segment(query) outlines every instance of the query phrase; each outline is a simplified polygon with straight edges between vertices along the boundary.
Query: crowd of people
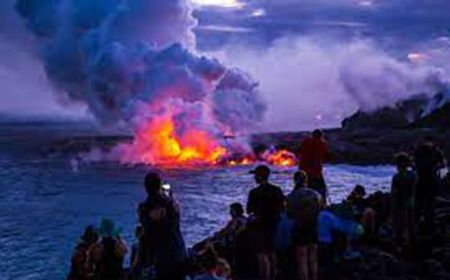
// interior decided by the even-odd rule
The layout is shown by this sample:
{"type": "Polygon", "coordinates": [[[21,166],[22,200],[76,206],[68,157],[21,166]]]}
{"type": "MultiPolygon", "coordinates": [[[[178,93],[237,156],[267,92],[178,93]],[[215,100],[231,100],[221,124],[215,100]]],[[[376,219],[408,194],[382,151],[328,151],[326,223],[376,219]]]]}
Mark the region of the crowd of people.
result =
{"type": "Polygon", "coordinates": [[[412,157],[404,152],[395,155],[396,174],[392,177],[391,193],[376,192],[367,196],[364,186],[356,185],[345,200],[337,204],[329,204],[327,190],[322,170],[328,153],[326,144],[321,131],[317,130],[301,144],[299,169],[293,174],[293,188],[286,196],[280,188],[270,182],[271,169],[265,165],[260,165],[250,171],[257,186],[249,192],[246,207],[237,202],[230,205],[230,220],[224,228],[187,250],[180,229],[180,208],[168,189],[164,188],[163,180],[158,173],[151,172],[146,175],[144,182],[147,197],[137,208],[139,223],[135,232],[137,242],[131,246],[130,268],[123,268],[127,247],[120,236],[120,232],[111,220],[103,220],[98,228],[88,226],[74,252],[68,280],[101,279],[108,280],[131,279],[182,280],[259,279],[263,280],[290,279],[308,280],[335,279],[340,260],[359,258],[366,247],[377,246],[401,257],[411,256],[411,249],[416,241],[417,233],[424,228],[426,232],[434,231],[433,202],[439,186],[449,182],[449,175],[444,172],[446,161],[440,149],[429,139],[420,144],[412,157]]]}

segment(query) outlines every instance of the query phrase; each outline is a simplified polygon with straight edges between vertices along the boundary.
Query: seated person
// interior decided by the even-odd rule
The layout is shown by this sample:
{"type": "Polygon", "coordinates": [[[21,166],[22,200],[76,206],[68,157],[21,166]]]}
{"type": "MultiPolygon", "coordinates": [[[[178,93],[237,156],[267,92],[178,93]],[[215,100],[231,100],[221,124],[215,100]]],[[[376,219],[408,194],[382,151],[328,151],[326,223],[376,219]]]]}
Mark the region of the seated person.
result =
{"type": "Polygon", "coordinates": [[[211,237],[208,238],[193,246],[191,252],[193,256],[197,256],[201,255],[206,251],[211,249],[215,251],[219,256],[231,262],[234,260],[235,241],[238,234],[244,231],[247,223],[247,218],[244,214],[243,206],[239,203],[234,203],[230,205],[230,213],[231,219],[224,228],[217,232],[211,237]]]}
{"type": "Polygon", "coordinates": [[[229,279],[231,274],[231,270],[230,266],[227,261],[218,257],[216,252],[212,249],[207,249],[199,256],[199,260],[201,268],[201,273],[193,279],[196,280],[224,280],[229,279]]]}
{"type": "Polygon", "coordinates": [[[124,259],[127,249],[125,242],[119,235],[119,231],[111,220],[103,219],[100,227],[98,231],[102,239],[91,248],[90,253],[92,264],[94,268],[94,278],[101,280],[116,280],[122,279],[124,275],[123,264],[124,259]]]}
{"type": "Polygon", "coordinates": [[[247,218],[244,213],[244,210],[242,204],[238,203],[234,203],[230,205],[230,213],[231,219],[223,229],[218,232],[214,235],[214,239],[220,239],[224,238],[228,240],[228,241],[232,241],[238,232],[242,231],[245,227],[247,222],[247,218]]]}
{"type": "Polygon", "coordinates": [[[366,194],[365,188],[361,185],[356,185],[350,194],[345,201],[346,204],[350,205],[353,213],[354,219],[360,223],[364,227],[367,237],[373,237],[376,231],[375,220],[375,212],[369,205],[369,201],[365,198],[366,194]]]}
{"type": "Polygon", "coordinates": [[[95,231],[94,226],[90,225],[85,228],[84,234],[81,237],[81,239],[74,252],[72,256],[71,263],[71,268],[67,280],[87,279],[92,276],[92,271],[88,264],[89,252],[94,245],[95,245],[98,240],[98,235],[95,231]]]}

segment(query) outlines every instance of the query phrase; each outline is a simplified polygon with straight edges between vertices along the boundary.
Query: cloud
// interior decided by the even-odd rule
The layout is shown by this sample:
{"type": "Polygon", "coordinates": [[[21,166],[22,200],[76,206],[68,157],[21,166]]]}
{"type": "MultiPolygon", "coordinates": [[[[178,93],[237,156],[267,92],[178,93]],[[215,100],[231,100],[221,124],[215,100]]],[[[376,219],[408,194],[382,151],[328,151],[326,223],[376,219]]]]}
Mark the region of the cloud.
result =
{"type": "MultiPolygon", "coordinates": [[[[236,28],[250,28],[254,31],[249,40],[250,34],[237,34],[229,37],[229,41],[234,42],[240,39],[250,42],[265,43],[269,44],[275,40],[290,35],[304,36],[319,33],[325,34],[329,36],[350,38],[361,37],[390,44],[397,48],[407,45],[415,44],[420,41],[427,41],[440,36],[448,36],[450,32],[446,27],[450,25],[450,1],[443,0],[309,0],[279,0],[275,1],[246,1],[245,10],[211,10],[201,11],[196,13],[199,19],[200,25],[221,25],[232,26],[236,28]],[[260,15],[254,17],[255,12],[260,15]],[[264,13],[256,12],[264,10],[264,13]]],[[[205,42],[200,38],[203,47],[205,42]]]]}
{"type": "Polygon", "coordinates": [[[35,51],[36,42],[26,30],[22,22],[15,12],[13,6],[15,1],[11,0],[0,1],[0,85],[1,89],[0,100],[0,114],[4,114],[24,117],[25,116],[66,117],[75,118],[86,117],[86,113],[83,107],[70,105],[64,101],[64,96],[55,94],[55,90],[48,81],[43,67],[35,51]],[[59,100],[55,96],[60,96],[59,100]]]}
{"type": "Polygon", "coordinates": [[[260,130],[290,130],[307,129],[318,126],[325,127],[339,126],[342,119],[359,109],[370,111],[380,106],[392,105],[397,101],[419,93],[435,93],[448,85],[445,69],[433,67],[428,63],[418,65],[396,57],[381,49],[376,43],[365,40],[341,41],[316,37],[302,38],[288,38],[275,41],[269,48],[257,48],[246,46],[228,46],[225,51],[218,53],[227,63],[236,65],[247,71],[260,82],[261,91],[269,106],[266,121],[260,130]]]}

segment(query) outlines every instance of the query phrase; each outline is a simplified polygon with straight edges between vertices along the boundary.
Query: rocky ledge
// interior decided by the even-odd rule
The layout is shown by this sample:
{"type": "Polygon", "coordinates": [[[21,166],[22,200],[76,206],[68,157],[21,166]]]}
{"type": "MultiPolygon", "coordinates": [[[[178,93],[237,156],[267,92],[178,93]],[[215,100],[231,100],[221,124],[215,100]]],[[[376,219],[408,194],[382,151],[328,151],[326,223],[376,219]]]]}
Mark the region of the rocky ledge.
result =
{"type": "MultiPolygon", "coordinates": [[[[418,143],[426,137],[432,137],[436,143],[440,145],[446,156],[450,157],[450,108],[450,93],[439,93],[432,97],[422,95],[413,97],[388,107],[384,107],[371,112],[357,112],[343,121],[341,128],[329,129],[324,130],[329,146],[331,163],[343,163],[369,165],[391,163],[394,154],[400,151],[412,152],[418,143]]],[[[284,148],[296,153],[302,139],[309,133],[303,132],[279,132],[254,135],[251,140],[252,145],[257,153],[272,145],[278,148],[284,148]]]]}

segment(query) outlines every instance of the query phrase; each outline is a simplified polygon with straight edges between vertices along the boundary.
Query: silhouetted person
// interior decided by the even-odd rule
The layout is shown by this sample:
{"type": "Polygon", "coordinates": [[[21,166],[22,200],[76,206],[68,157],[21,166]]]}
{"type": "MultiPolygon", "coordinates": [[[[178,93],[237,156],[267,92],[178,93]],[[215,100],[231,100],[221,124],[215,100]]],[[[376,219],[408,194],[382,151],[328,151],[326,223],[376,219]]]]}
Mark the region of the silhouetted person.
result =
{"type": "Polygon", "coordinates": [[[325,181],[323,175],[323,164],[328,154],[328,149],[321,130],[316,129],[312,132],[312,136],[305,139],[301,143],[299,156],[300,160],[299,168],[304,171],[305,171],[308,176],[309,183],[309,187],[319,192],[322,196],[325,202],[326,201],[327,189],[325,181]]]}
{"type": "Polygon", "coordinates": [[[98,240],[98,235],[95,231],[93,226],[90,225],[85,228],[84,234],[81,237],[81,239],[74,252],[72,256],[71,263],[71,267],[69,275],[67,279],[70,280],[87,280],[91,278],[92,270],[88,263],[89,253],[92,247],[98,240]]]}
{"type": "Polygon", "coordinates": [[[393,176],[391,188],[391,219],[395,234],[396,244],[402,246],[409,244],[414,233],[414,208],[417,179],[417,175],[411,168],[412,163],[409,156],[405,153],[401,153],[395,156],[395,162],[397,169],[397,173],[393,176]]]}
{"type": "Polygon", "coordinates": [[[299,171],[294,174],[294,190],[287,196],[287,215],[294,221],[293,240],[295,251],[295,255],[297,266],[297,279],[304,280],[316,280],[318,277],[318,237],[317,226],[318,214],[322,205],[322,196],[316,191],[307,187],[308,178],[304,171],[299,171]]]}
{"type": "Polygon", "coordinates": [[[228,279],[231,274],[231,270],[230,266],[226,260],[219,258],[215,252],[209,249],[204,252],[200,257],[200,261],[202,269],[202,273],[194,278],[194,280],[224,280],[228,279]]]}
{"type": "Polygon", "coordinates": [[[244,213],[243,205],[239,203],[232,203],[230,206],[230,213],[231,219],[226,226],[214,235],[213,239],[226,239],[225,242],[233,242],[236,235],[245,228],[247,222],[247,218],[244,213]]]}
{"type": "Polygon", "coordinates": [[[93,279],[106,280],[121,280],[124,276],[123,263],[125,255],[127,251],[126,245],[119,235],[119,232],[112,221],[104,218],[98,231],[102,239],[93,246],[90,253],[94,269],[94,275],[93,279]]]}
{"type": "Polygon", "coordinates": [[[144,231],[143,227],[140,224],[136,227],[135,232],[135,237],[137,241],[137,242],[132,245],[131,251],[130,264],[130,268],[129,279],[139,279],[142,273],[143,265],[143,261],[145,252],[143,247],[144,241],[143,242],[144,235],[144,231]]]}
{"type": "Polygon", "coordinates": [[[250,191],[247,204],[247,213],[251,215],[254,237],[252,240],[256,252],[259,272],[261,280],[268,280],[275,279],[276,275],[276,260],[274,244],[277,227],[281,212],[284,210],[284,196],[280,188],[269,183],[270,169],[264,165],[259,165],[250,173],[254,174],[254,179],[258,186],[250,191]]]}
{"type": "Polygon", "coordinates": [[[363,185],[356,185],[350,194],[347,198],[344,203],[348,204],[352,209],[353,215],[356,221],[364,226],[366,237],[371,238],[375,237],[376,228],[376,222],[375,218],[376,214],[374,209],[370,207],[368,199],[366,199],[366,191],[363,185]]]}
{"type": "Polygon", "coordinates": [[[177,205],[174,199],[169,195],[162,191],[162,180],[158,173],[150,172],[145,176],[145,188],[148,196],[146,200],[139,205],[138,210],[139,220],[144,229],[144,235],[143,239],[144,245],[146,263],[155,267],[157,280],[172,280],[183,279],[184,275],[184,270],[183,266],[186,258],[185,244],[180,229],[180,213],[177,205]]]}
{"type": "Polygon", "coordinates": [[[439,185],[438,170],[445,165],[445,160],[442,152],[433,142],[432,138],[427,138],[424,142],[419,145],[416,150],[414,155],[415,161],[415,165],[418,177],[416,201],[416,212],[415,217],[418,222],[422,217],[428,226],[428,228],[431,228],[434,221],[434,212],[433,205],[437,190],[439,185]]]}

